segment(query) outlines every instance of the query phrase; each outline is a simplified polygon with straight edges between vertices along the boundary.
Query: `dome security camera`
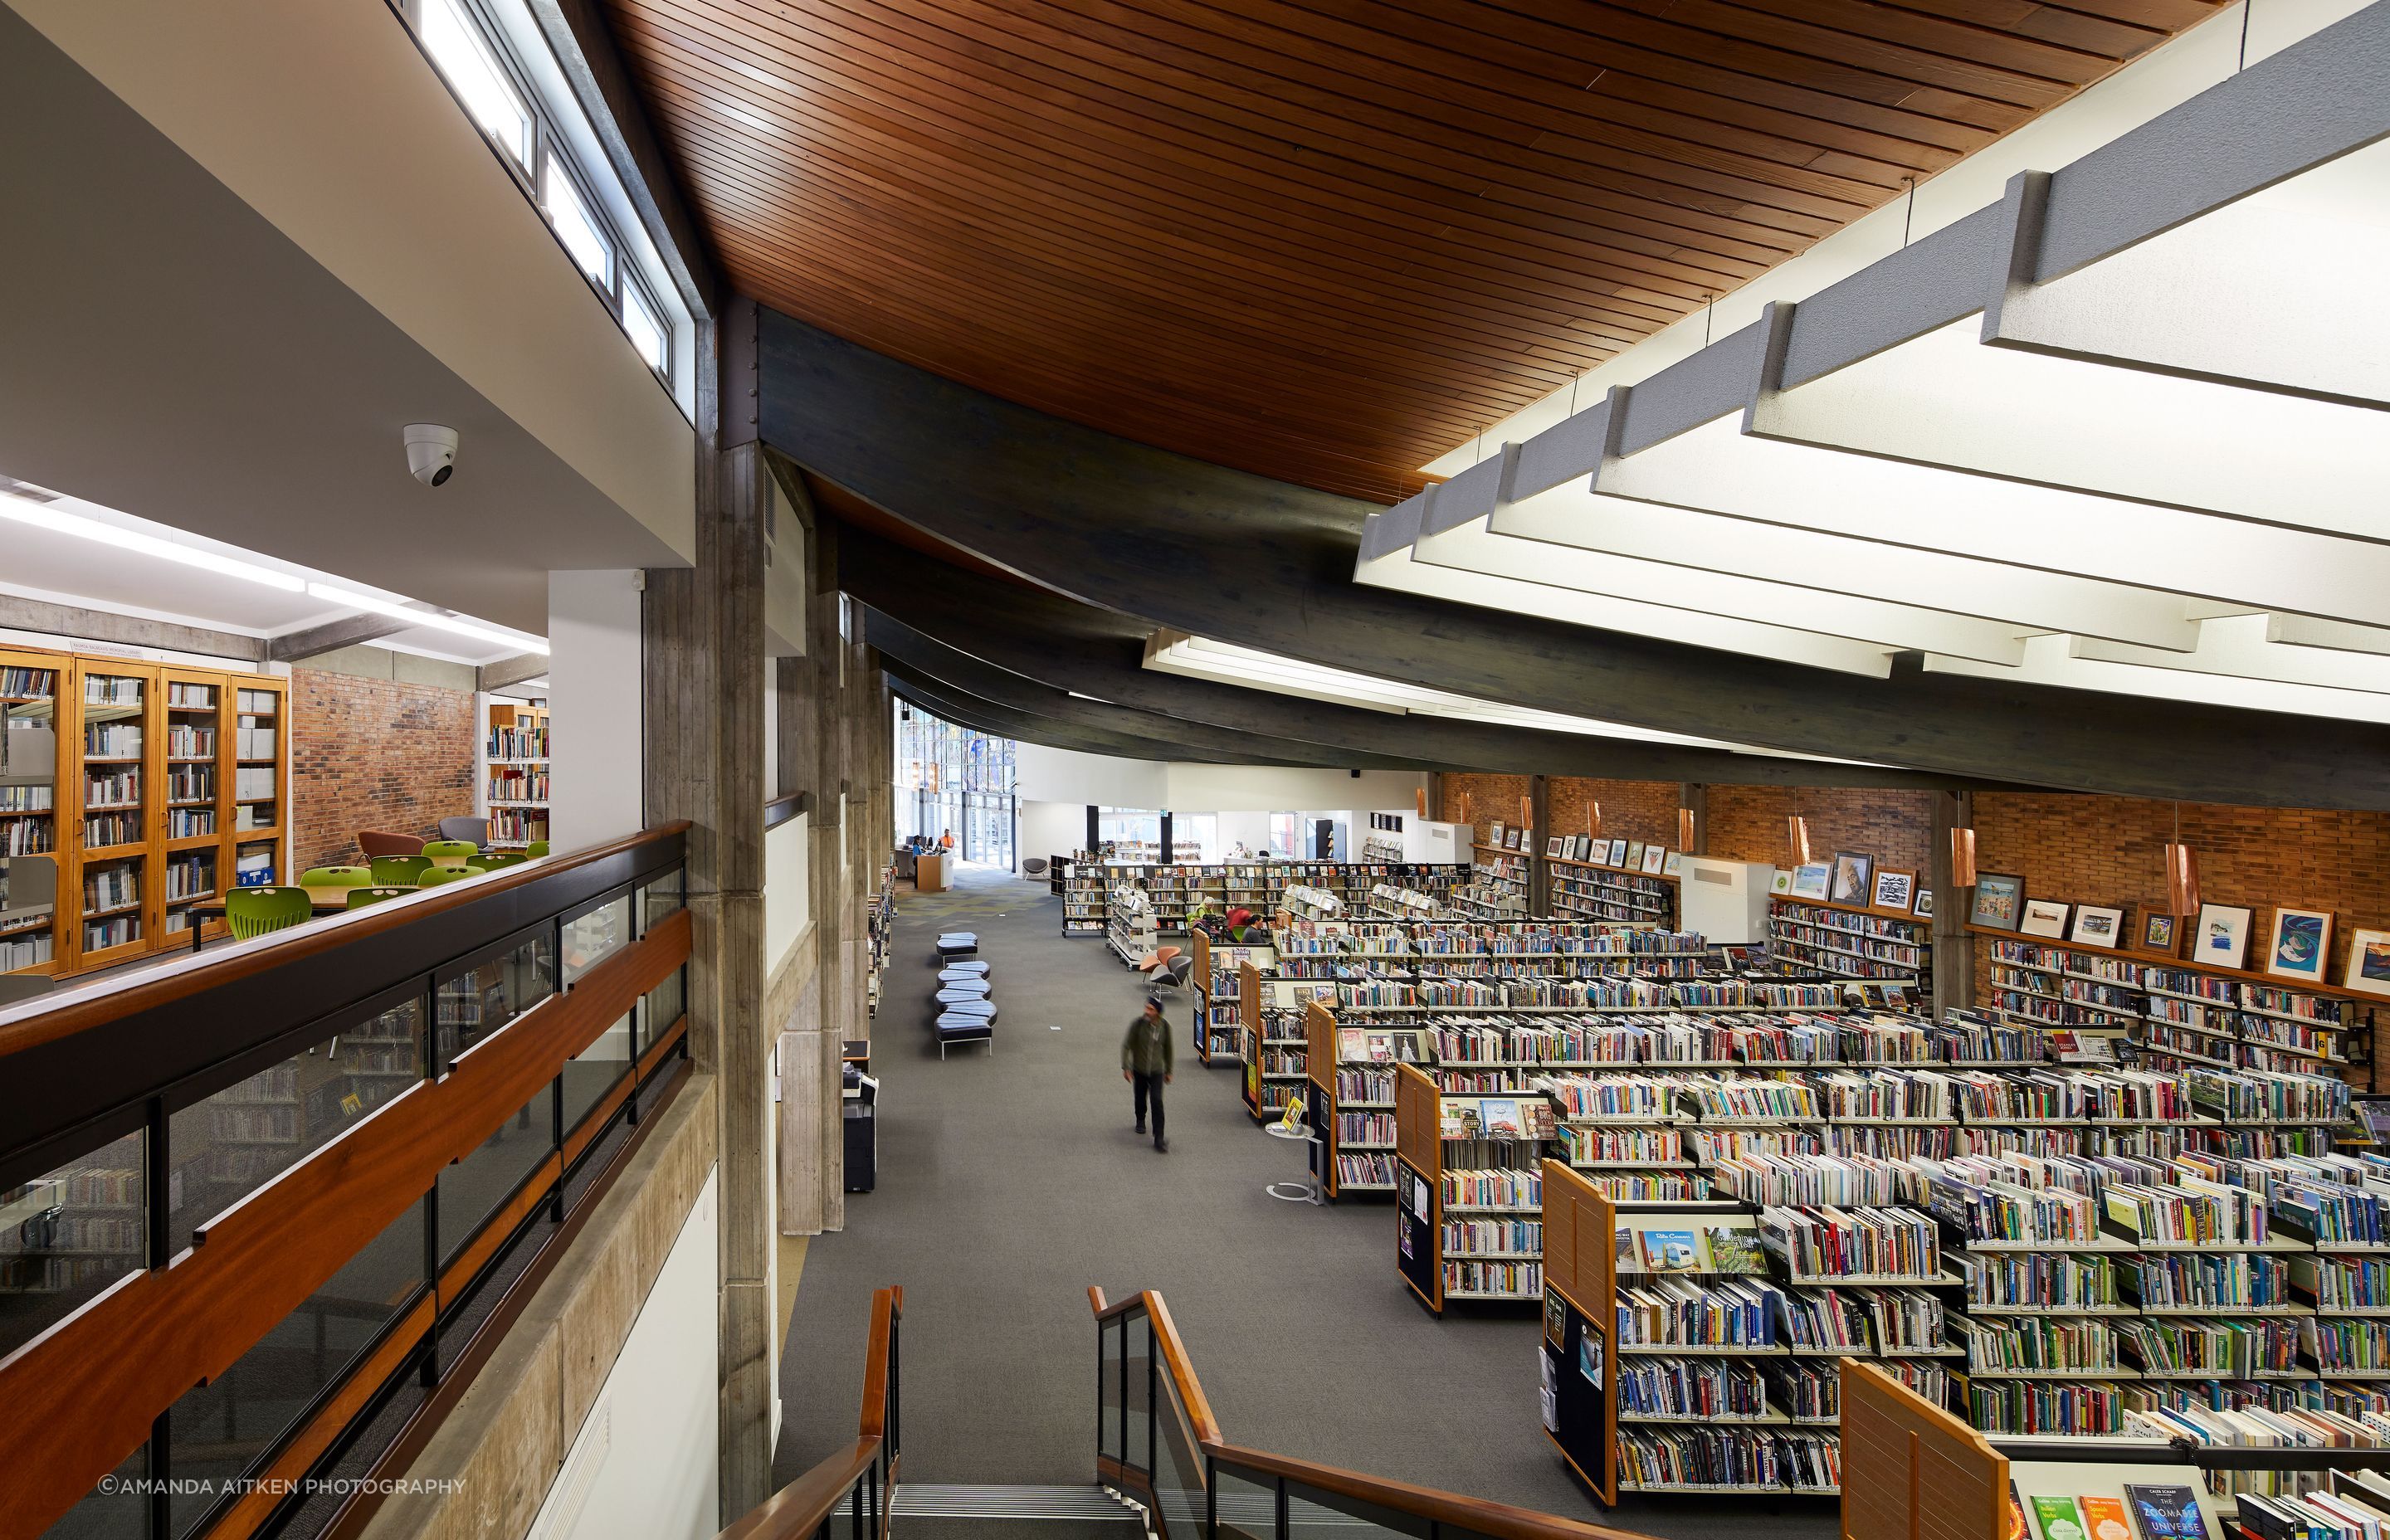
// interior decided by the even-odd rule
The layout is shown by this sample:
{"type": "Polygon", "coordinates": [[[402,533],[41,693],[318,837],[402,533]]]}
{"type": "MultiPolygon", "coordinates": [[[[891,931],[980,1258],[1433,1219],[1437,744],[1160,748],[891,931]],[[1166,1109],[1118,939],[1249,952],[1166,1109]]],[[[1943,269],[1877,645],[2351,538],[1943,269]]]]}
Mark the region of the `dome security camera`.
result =
{"type": "Polygon", "coordinates": [[[459,443],[459,435],[456,430],[440,425],[419,423],[407,425],[403,432],[410,472],[415,478],[430,486],[438,487],[446,483],[453,474],[459,443]]]}

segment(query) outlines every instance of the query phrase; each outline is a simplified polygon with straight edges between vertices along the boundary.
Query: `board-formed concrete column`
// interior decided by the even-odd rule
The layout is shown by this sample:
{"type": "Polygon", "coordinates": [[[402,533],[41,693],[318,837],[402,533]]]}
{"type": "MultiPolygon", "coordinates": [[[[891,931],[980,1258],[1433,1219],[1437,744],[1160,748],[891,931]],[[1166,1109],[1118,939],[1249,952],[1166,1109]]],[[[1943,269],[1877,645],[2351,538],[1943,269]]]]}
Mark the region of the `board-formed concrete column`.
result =
{"type": "Polygon", "coordinates": [[[1529,827],[1526,866],[1529,876],[1528,916],[1540,918],[1551,915],[1550,890],[1551,869],[1544,855],[1548,831],[1549,807],[1549,789],[1548,776],[1539,774],[1529,776],[1529,827]]]}
{"type": "Polygon", "coordinates": [[[770,1494],[774,1225],[766,1195],[772,1152],[770,1046],[764,1021],[763,813],[764,527],[767,482],[760,447],[751,441],[725,450],[717,439],[719,384],[713,378],[714,328],[702,328],[694,568],[649,570],[641,602],[645,739],[644,802],[649,823],[688,818],[687,888],[694,930],[687,1004],[692,1058],[717,1077],[721,1224],[717,1263],[720,1501],[725,1518],[747,1512],[770,1494]]]}

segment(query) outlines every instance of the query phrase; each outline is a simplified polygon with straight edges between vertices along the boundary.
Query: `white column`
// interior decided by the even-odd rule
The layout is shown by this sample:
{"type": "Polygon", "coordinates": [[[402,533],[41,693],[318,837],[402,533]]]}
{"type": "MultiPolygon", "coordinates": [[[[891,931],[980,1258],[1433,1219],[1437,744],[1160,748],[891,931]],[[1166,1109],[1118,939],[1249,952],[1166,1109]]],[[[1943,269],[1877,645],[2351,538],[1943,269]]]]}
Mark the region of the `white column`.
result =
{"type": "Polygon", "coordinates": [[[550,821],[553,848],[561,853],[632,833],[643,827],[643,753],[640,609],[641,573],[636,571],[551,571],[548,584],[550,663],[551,758],[550,821]]]}

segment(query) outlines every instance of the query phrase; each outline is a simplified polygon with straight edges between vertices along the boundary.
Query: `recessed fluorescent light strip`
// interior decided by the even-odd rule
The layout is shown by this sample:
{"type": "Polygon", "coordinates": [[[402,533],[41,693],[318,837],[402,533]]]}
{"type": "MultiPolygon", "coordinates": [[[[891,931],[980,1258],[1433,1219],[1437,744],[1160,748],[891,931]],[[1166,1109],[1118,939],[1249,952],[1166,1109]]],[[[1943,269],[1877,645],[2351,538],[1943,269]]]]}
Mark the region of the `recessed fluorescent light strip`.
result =
{"type": "Polygon", "coordinates": [[[303,579],[247,562],[6,494],[0,494],[0,516],[23,524],[147,555],[292,593],[303,592],[310,586],[303,579]]]}
{"type": "Polygon", "coordinates": [[[374,597],[324,584],[311,582],[304,584],[307,594],[335,604],[381,613],[419,625],[530,652],[546,655],[550,648],[545,640],[526,635],[502,631],[458,617],[414,608],[400,601],[374,597]]]}

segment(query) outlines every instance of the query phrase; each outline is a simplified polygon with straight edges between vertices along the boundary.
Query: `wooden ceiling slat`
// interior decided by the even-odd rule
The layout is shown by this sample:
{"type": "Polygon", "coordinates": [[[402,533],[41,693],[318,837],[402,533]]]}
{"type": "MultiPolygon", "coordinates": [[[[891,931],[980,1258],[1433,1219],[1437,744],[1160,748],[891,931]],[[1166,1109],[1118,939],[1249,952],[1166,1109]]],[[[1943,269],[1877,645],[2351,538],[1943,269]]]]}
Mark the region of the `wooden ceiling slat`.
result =
{"type": "MultiPolygon", "coordinates": [[[[1577,253],[1576,268],[1586,273],[1615,273],[1616,280],[1608,284],[1568,286],[1569,270],[1547,261],[1545,265],[1556,283],[1553,291],[1573,303],[1612,313],[1631,323],[1649,321],[1651,315],[1604,302],[1624,283],[1640,284],[1649,275],[1648,266],[1642,271],[1614,265],[1600,256],[1588,244],[1568,244],[1563,237],[1561,251],[1577,253]]],[[[805,100],[781,96],[769,101],[752,94],[743,82],[716,80],[709,87],[729,97],[749,101],[753,111],[774,117],[790,130],[826,105],[819,96],[805,100]]],[[[1160,185],[1152,178],[1126,178],[1118,168],[1090,165],[1084,174],[1086,180],[1113,182],[1122,199],[1134,203],[1143,193],[1160,185]]],[[[1235,199],[1240,189],[1229,187],[1224,190],[1230,201],[1185,209],[1181,214],[1198,226],[1222,219],[1241,220],[1244,216],[1235,199]]],[[[1712,276],[1722,266],[1711,258],[1706,268],[1689,267],[1677,276],[1689,292],[1718,288],[1712,276]]],[[[1444,225],[1423,224],[1419,234],[1440,239],[1452,228],[1449,222],[1444,225]]],[[[1029,196],[1041,199],[1055,196],[1055,189],[1031,183],[1029,196]]],[[[1464,223],[1496,227],[1481,209],[1464,223]]],[[[702,68],[702,63],[675,59],[670,68],[702,68]]],[[[983,157],[996,154],[993,148],[982,143],[983,157]]],[[[692,99],[692,109],[704,111],[705,102],[692,99]]],[[[1091,217],[1101,220],[1112,217],[1100,210],[1091,217]]],[[[752,124],[733,125],[755,133],[752,124]]],[[[962,196],[974,197],[979,189],[972,188],[962,196]]]]}
{"type": "Polygon", "coordinates": [[[2208,13],[2204,0],[602,0],[726,274],[739,289],[865,346],[1056,416],[1224,464],[1383,502],[1417,488],[1420,465],[1811,243],[2208,13]]]}

